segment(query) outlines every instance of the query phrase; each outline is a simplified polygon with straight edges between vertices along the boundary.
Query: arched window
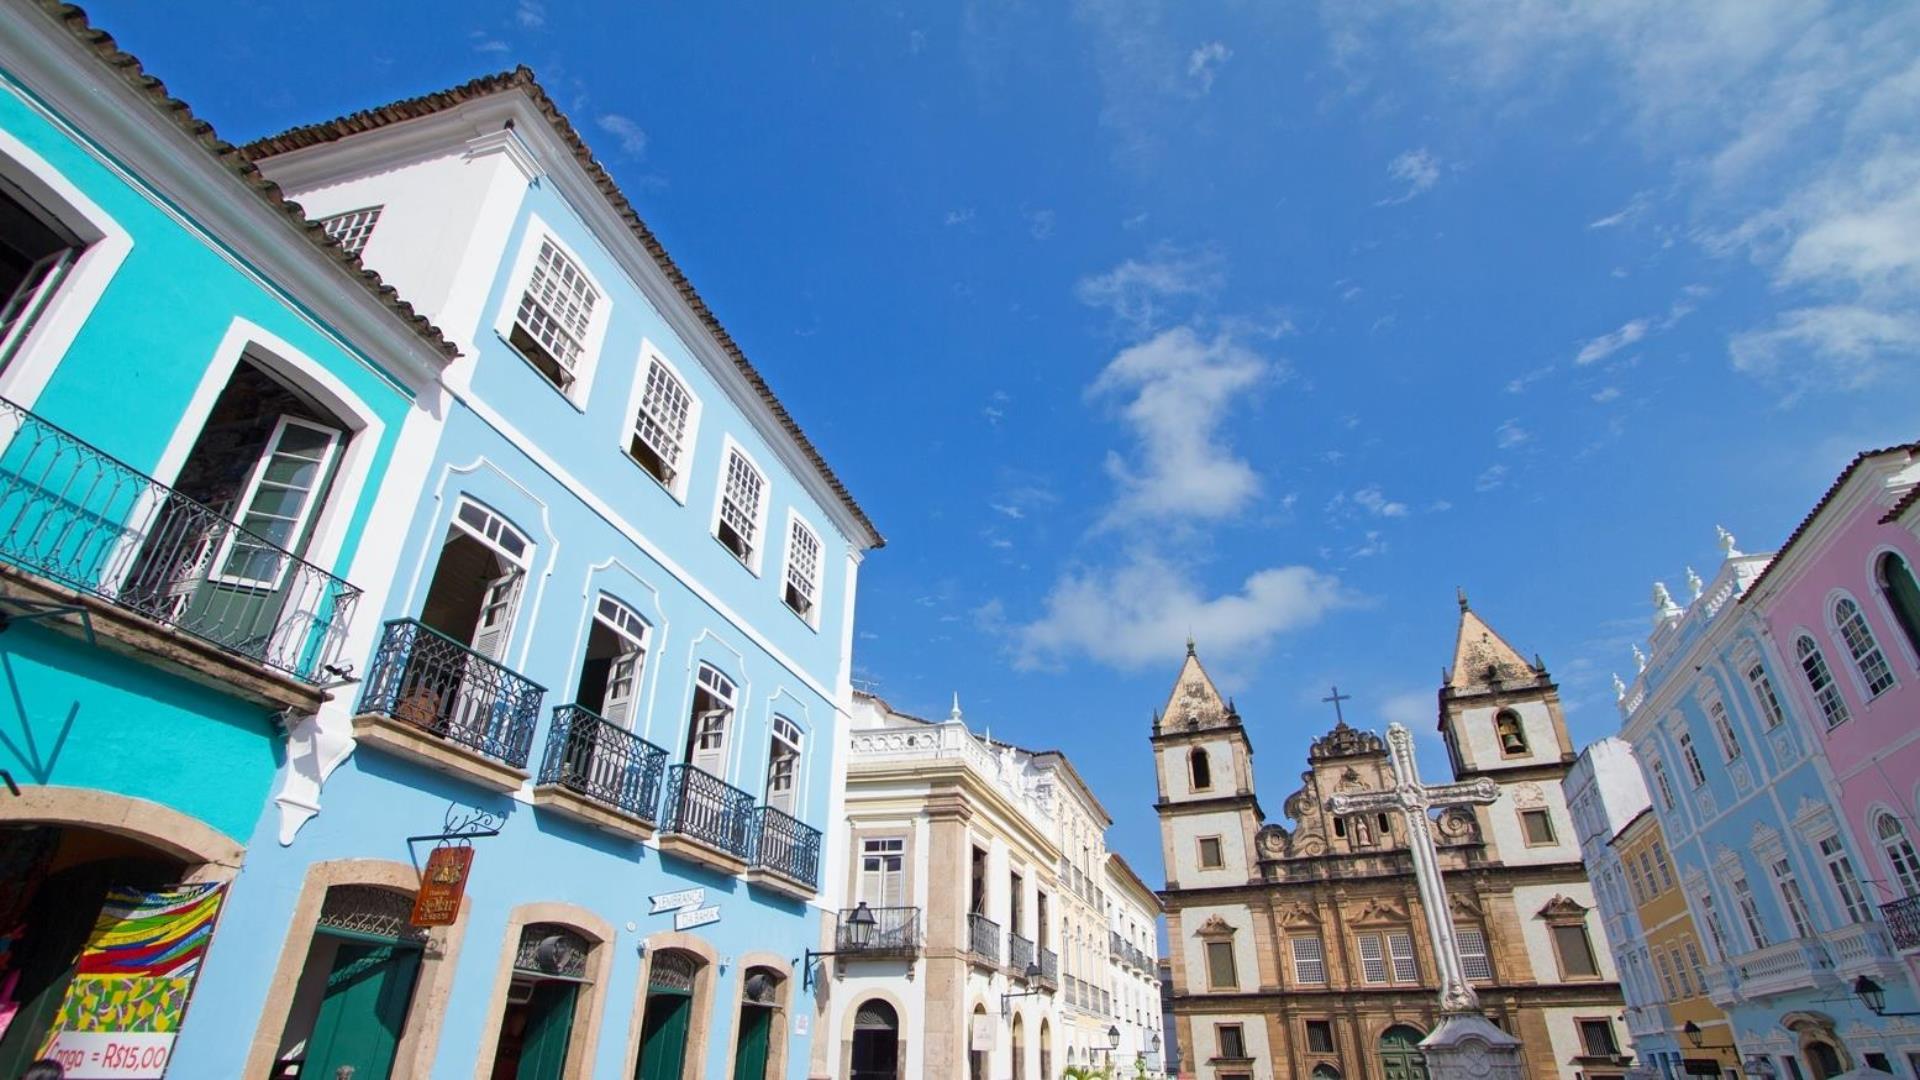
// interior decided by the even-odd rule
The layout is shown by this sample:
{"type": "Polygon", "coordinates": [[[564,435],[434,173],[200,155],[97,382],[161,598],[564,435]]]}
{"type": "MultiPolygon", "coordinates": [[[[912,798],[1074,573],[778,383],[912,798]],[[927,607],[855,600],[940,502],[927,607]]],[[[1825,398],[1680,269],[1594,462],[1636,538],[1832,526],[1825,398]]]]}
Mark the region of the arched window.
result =
{"type": "Polygon", "coordinates": [[[1503,709],[1498,712],[1495,719],[1496,732],[1502,753],[1506,755],[1522,755],[1528,753],[1528,745],[1519,713],[1511,709],[1503,709]]]}
{"type": "Polygon", "coordinates": [[[1920,859],[1900,820],[1890,813],[1883,813],[1877,818],[1875,832],[1892,871],[1893,878],[1901,888],[1903,897],[1920,896],[1920,859]]]}
{"type": "Polygon", "coordinates": [[[1850,598],[1842,597],[1834,603],[1833,618],[1857,670],[1867,686],[1867,697],[1875,697],[1895,685],[1896,680],[1858,605],[1850,598]]]}
{"type": "Polygon", "coordinates": [[[797,784],[802,748],[802,734],[798,726],[784,716],[776,715],[772,718],[768,773],[765,794],[765,804],[789,815],[794,814],[797,798],[797,784]]]}
{"type": "Polygon", "coordinates": [[[1820,708],[1828,728],[1832,728],[1849,719],[1848,709],[1819,647],[1810,636],[1801,635],[1796,642],[1796,653],[1804,674],[1820,708]]]}
{"type": "Polygon", "coordinates": [[[1877,582],[1890,609],[1912,647],[1920,653],[1920,585],[1916,580],[1909,565],[1902,556],[1888,551],[1880,557],[1876,565],[1877,582]]]}
{"type": "Polygon", "coordinates": [[[1207,751],[1203,748],[1194,748],[1189,755],[1189,766],[1191,786],[1194,791],[1205,790],[1212,788],[1210,760],[1207,751]]]}
{"type": "Polygon", "coordinates": [[[1024,1028],[1023,1017],[1016,1016],[1012,1019],[1010,1040],[1011,1058],[1011,1073],[1013,1080],[1026,1080],[1025,1059],[1024,1028]]]}
{"type": "Polygon", "coordinates": [[[726,778],[726,746],[729,726],[734,709],[735,687],[732,681],[713,667],[704,663],[699,666],[690,719],[689,734],[685,761],[714,777],[726,778]]]}
{"type": "Polygon", "coordinates": [[[1042,1080],[1052,1080],[1053,1074],[1052,1035],[1049,1020],[1044,1017],[1040,1020],[1039,1037],[1039,1074],[1042,1080]]]}
{"type": "Polygon", "coordinates": [[[869,999],[859,1005],[856,1011],[851,1052],[851,1080],[899,1080],[899,1030],[897,1012],[887,1003],[878,999],[869,999]]]}
{"type": "Polygon", "coordinates": [[[1324,1062],[1315,1066],[1311,1074],[1312,1080],[1341,1080],[1341,1074],[1338,1069],[1324,1062]]]}

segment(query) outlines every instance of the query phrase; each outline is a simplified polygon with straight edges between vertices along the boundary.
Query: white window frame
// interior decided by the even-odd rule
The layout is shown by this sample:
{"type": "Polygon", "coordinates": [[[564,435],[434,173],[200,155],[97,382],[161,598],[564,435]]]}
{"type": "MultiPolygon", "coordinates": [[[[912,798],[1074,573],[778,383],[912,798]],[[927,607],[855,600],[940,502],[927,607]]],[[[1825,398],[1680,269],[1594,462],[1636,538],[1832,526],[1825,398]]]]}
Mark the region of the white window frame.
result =
{"type": "MultiPolygon", "coordinates": [[[[306,491],[286,544],[277,546],[291,554],[299,544],[300,535],[313,523],[345,433],[337,428],[298,417],[282,415],[278,419],[230,512],[230,520],[242,530],[253,502],[258,496],[268,468],[287,428],[298,427],[326,436],[327,445],[317,464],[313,486],[306,491]]],[[[222,584],[268,591],[278,590],[290,567],[290,560],[278,559],[273,578],[263,579],[221,572],[236,547],[237,531],[228,529],[208,564],[208,580],[222,584]]]]}
{"type": "Polygon", "coordinates": [[[650,339],[643,339],[629,400],[620,452],[678,502],[686,504],[703,408],[703,400],[679,368],[650,339]],[[631,443],[638,436],[640,410],[645,398],[648,376],[654,363],[659,364],[679,385],[688,396],[689,402],[680,454],[671,482],[663,482],[632,456],[631,443]]]}
{"type": "Polygon", "coordinates": [[[1771,943],[1757,901],[1757,897],[1752,890],[1748,877],[1743,874],[1733,879],[1730,886],[1751,947],[1755,950],[1767,948],[1771,943]]]}
{"type": "MultiPolygon", "coordinates": [[[[596,594],[592,621],[632,646],[633,659],[631,711],[620,725],[631,731],[636,729],[639,710],[640,693],[647,673],[647,661],[650,648],[652,627],[633,607],[612,594],[603,591],[596,594]]],[[[610,662],[607,687],[609,694],[613,688],[614,672],[610,662]]],[[[603,700],[601,718],[605,719],[605,704],[603,700]]]]}
{"type": "Polygon", "coordinates": [[[493,328],[501,343],[530,367],[540,379],[580,410],[586,409],[609,322],[612,305],[611,294],[589,269],[587,261],[538,215],[528,217],[511,273],[507,279],[493,328]],[[565,387],[557,386],[527,357],[511,344],[512,333],[521,301],[529,286],[543,241],[549,242],[564,256],[569,259],[595,290],[597,297],[582,340],[579,362],[571,368],[572,380],[565,387]]]}
{"type": "Polygon", "coordinates": [[[767,546],[766,525],[772,492],[772,487],[768,471],[729,434],[724,440],[716,482],[709,532],[716,542],[751,573],[759,577],[767,546]],[[727,492],[728,475],[732,458],[736,453],[759,476],[761,483],[759,504],[755,511],[755,528],[756,540],[751,546],[748,558],[742,559],[720,539],[719,534],[727,492]]]}
{"type": "Polygon", "coordinates": [[[1873,910],[1866,897],[1863,886],[1838,833],[1834,832],[1814,842],[1827,871],[1830,884],[1839,902],[1839,907],[1849,923],[1862,924],[1873,921],[1873,910]]]}
{"type": "Polygon", "coordinates": [[[826,549],[821,533],[811,522],[791,506],[788,510],[781,574],[777,585],[783,606],[812,629],[819,630],[824,596],[826,549]],[[812,591],[811,602],[806,612],[800,611],[787,602],[787,588],[793,572],[797,533],[802,530],[811,537],[816,549],[811,584],[812,591]]]}
{"type": "Polygon", "coordinates": [[[473,537],[523,569],[530,567],[535,547],[531,539],[502,514],[479,500],[463,495],[456,502],[449,524],[473,537]],[[483,524],[477,526],[462,519],[461,511],[469,506],[484,518],[483,524]],[[519,540],[522,550],[516,554],[502,542],[501,537],[509,533],[519,540]]]}
{"type": "Polygon", "coordinates": [[[802,768],[804,760],[805,736],[799,725],[784,715],[775,712],[769,719],[769,750],[767,774],[762,799],[766,805],[773,806],[775,766],[781,759],[778,751],[784,748],[790,751],[791,767],[787,775],[788,781],[789,805],[784,808],[776,808],[798,819],[800,815],[802,768]]]}
{"type": "Polygon", "coordinates": [[[1321,986],[1328,982],[1323,940],[1317,935],[1297,935],[1290,937],[1290,955],[1292,959],[1295,983],[1304,986],[1321,986]]]}
{"type": "Polygon", "coordinates": [[[1826,729],[1830,730],[1850,720],[1850,710],[1831,665],[1826,659],[1816,637],[1803,629],[1792,637],[1795,663],[1800,667],[1803,681],[1812,697],[1826,729]],[[1816,663],[1819,671],[1825,680],[1824,686],[1815,682],[1815,672],[1810,667],[1810,662],[1816,663]],[[1810,651],[1802,651],[1803,643],[1812,647],[1810,651]]]}
{"type": "Polygon", "coordinates": [[[1461,957],[1463,973],[1469,981],[1491,982],[1493,976],[1490,954],[1486,937],[1482,929],[1476,926],[1455,923],[1454,929],[1455,939],[1461,957]]]}
{"type": "Polygon", "coordinates": [[[1767,730],[1774,730],[1786,721],[1784,710],[1765,664],[1757,657],[1749,656],[1741,661],[1749,687],[1757,702],[1767,730]]]}
{"type": "Polygon", "coordinates": [[[1856,682],[1856,688],[1863,702],[1869,703],[1899,686],[1898,679],[1882,645],[1862,606],[1856,598],[1843,591],[1837,591],[1828,598],[1827,617],[1831,635],[1849,661],[1849,667],[1856,682]],[[1840,608],[1843,603],[1850,607],[1864,637],[1864,649],[1857,652],[1847,634],[1847,619],[1842,618],[1840,608]],[[1871,665],[1878,665],[1885,683],[1875,690],[1874,677],[1868,673],[1871,665]]]}
{"type": "Polygon", "coordinates": [[[1796,938],[1812,938],[1815,934],[1815,928],[1805,895],[1789,859],[1783,853],[1769,863],[1769,872],[1784,911],[1788,928],[1796,938]]]}
{"type": "Polygon", "coordinates": [[[384,204],[376,204],[325,216],[317,222],[328,237],[332,239],[345,251],[359,258],[377,228],[384,211],[384,204]]]}
{"type": "Polygon", "coordinates": [[[1677,734],[1676,741],[1683,760],[1686,765],[1689,777],[1695,789],[1706,786],[1707,778],[1692,741],[1690,733],[1684,731],[1677,734]]]}
{"type": "Polygon", "coordinates": [[[1742,748],[1730,714],[1722,700],[1715,696],[1704,700],[1703,710],[1706,714],[1722,753],[1724,763],[1731,763],[1741,758],[1742,748]]]}
{"type": "Polygon", "coordinates": [[[1384,935],[1393,978],[1395,984],[1410,984],[1419,982],[1419,969],[1411,931],[1397,930],[1388,932],[1384,935]]]}

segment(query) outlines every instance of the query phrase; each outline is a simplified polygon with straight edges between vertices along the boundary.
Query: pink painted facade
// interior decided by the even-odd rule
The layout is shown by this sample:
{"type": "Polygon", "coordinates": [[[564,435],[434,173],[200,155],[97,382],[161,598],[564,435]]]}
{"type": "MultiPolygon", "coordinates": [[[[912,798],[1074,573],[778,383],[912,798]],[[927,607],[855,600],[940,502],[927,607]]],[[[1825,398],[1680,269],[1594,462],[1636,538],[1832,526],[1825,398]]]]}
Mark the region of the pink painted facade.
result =
{"type": "Polygon", "coordinates": [[[1758,613],[1782,665],[1779,690],[1787,713],[1800,719],[1828,762],[1838,810],[1869,902],[1889,927],[1911,971],[1920,979],[1920,834],[1920,587],[1913,581],[1920,554],[1920,444],[1859,455],[1740,602],[1758,613]]]}

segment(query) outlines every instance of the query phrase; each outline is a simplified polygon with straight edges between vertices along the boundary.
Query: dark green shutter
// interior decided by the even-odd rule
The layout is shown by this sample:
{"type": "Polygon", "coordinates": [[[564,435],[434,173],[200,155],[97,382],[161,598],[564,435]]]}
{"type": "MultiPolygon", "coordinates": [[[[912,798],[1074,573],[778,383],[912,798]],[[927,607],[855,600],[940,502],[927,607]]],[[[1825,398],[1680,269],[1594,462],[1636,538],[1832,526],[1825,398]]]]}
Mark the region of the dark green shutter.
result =
{"type": "Polygon", "coordinates": [[[635,1080],[682,1080],[692,995],[655,992],[649,994],[643,1024],[642,1043],[635,1080]]]}
{"type": "Polygon", "coordinates": [[[578,990],[578,984],[562,981],[544,981],[536,984],[527,1007],[527,1023],[515,1080],[560,1080],[565,1064],[578,990]]]}
{"type": "Polygon", "coordinates": [[[405,1021],[421,956],[418,949],[341,940],[328,975],[326,989],[303,1062],[302,1076],[333,1077],[341,1066],[353,1066],[355,1080],[384,1080],[389,1076],[405,1021]]]}
{"type": "Polygon", "coordinates": [[[736,1046],[734,1080],[765,1080],[768,1060],[771,1025],[773,1009],[762,1006],[747,1005],[742,1008],[739,1035],[736,1046]]]}

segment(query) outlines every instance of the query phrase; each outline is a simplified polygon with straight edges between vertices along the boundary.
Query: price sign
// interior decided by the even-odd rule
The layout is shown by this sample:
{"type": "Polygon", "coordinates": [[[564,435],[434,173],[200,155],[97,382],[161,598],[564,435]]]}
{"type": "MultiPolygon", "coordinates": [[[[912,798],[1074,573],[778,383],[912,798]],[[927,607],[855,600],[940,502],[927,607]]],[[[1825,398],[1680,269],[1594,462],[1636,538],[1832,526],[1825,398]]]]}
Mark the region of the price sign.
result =
{"type": "Polygon", "coordinates": [[[163,1077],[175,1036],[171,1033],[108,1032],[85,1032],[63,1031],[58,1033],[42,1055],[62,1065],[69,1080],[131,1080],[163,1077]]]}

